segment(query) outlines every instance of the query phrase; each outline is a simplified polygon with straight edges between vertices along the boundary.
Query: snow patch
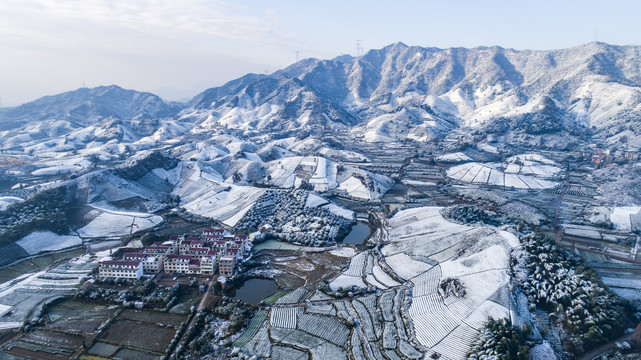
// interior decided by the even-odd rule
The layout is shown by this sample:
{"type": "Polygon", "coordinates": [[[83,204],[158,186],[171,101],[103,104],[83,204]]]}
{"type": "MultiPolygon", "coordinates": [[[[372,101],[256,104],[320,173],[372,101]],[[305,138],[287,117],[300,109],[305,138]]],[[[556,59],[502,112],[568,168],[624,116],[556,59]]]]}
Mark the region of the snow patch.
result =
{"type": "Polygon", "coordinates": [[[82,241],[79,236],[67,235],[59,235],[49,231],[36,231],[24,237],[16,242],[16,244],[23,248],[27,252],[32,255],[42,252],[51,251],[56,251],[82,245],[82,241]]]}

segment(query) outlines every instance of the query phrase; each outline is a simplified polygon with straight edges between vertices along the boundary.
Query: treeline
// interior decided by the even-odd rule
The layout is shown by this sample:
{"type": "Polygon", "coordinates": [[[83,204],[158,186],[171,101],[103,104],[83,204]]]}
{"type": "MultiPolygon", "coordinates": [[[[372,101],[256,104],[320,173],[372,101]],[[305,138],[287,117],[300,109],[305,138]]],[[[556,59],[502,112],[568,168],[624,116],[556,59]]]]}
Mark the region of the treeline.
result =
{"type": "Polygon", "coordinates": [[[8,245],[37,230],[48,230],[62,235],[68,233],[69,229],[67,219],[67,212],[71,203],[67,198],[65,188],[60,187],[42,191],[24,202],[12,204],[3,211],[0,212],[0,246],[8,245]]]}
{"type": "Polygon", "coordinates": [[[523,236],[522,241],[527,253],[527,279],[522,285],[531,305],[550,312],[550,319],[567,334],[565,348],[576,355],[586,351],[621,335],[629,323],[626,315],[632,311],[624,301],[606,287],[595,272],[587,267],[583,260],[556,246],[551,238],[537,233],[523,236]]]}
{"type": "Polygon", "coordinates": [[[443,209],[442,214],[445,218],[453,221],[457,223],[468,224],[483,224],[495,226],[501,226],[505,219],[502,219],[499,214],[488,211],[476,205],[457,205],[443,209]]]}
{"type": "Polygon", "coordinates": [[[152,170],[157,168],[161,168],[168,170],[175,168],[179,161],[176,159],[167,157],[157,151],[155,151],[142,158],[138,159],[132,163],[128,163],[115,170],[115,174],[124,179],[134,181],[141,178],[152,170]]]}

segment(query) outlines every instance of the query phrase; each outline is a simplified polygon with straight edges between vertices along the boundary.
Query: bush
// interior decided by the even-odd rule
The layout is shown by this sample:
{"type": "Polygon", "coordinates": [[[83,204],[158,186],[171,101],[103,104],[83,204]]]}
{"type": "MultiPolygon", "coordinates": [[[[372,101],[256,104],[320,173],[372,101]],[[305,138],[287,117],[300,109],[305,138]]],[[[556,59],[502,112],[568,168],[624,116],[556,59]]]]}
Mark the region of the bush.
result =
{"type": "Polygon", "coordinates": [[[481,329],[468,354],[468,359],[489,359],[512,360],[527,360],[530,347],[526,342],[526,337],[531,329],[527,328],[520,328],[514,327],[510,321],[506,319],[495,320],[490,318],[483,329],[481,329]]]}

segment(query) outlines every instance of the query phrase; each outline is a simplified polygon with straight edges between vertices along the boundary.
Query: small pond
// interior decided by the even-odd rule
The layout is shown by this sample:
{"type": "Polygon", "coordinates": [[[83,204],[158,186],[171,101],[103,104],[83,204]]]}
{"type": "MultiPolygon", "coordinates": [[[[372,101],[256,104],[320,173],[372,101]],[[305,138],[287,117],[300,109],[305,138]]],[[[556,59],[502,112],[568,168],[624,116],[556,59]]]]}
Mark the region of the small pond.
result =
{"type": "Polygon", "coordinates": [[[343,243],[348,244],[363,244],[368,237],[370,236],[371,232],[370,228],[368,224],[363,222],[357,222],[352,228],[349,234],[344,238],[343,243]]]}
{"type": "Polygon", "coordinates": [[[245,281],[240,288],[237,289],[230,292],[229,296],[235,299],[238,299],[250,304],[259,304],[261,300],[272,294],[276,293],[278,290],[278,286],[274,280],[255,278],[245,281]]]}

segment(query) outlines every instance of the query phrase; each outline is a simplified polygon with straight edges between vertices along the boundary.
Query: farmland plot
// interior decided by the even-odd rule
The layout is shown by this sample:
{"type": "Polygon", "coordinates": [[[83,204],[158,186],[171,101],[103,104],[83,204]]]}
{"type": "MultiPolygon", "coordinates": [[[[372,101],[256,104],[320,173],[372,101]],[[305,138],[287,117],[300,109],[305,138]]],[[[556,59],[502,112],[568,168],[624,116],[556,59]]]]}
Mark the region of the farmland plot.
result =
{"type": "MultiPolygon", "coordinates": [[[[439,353],[445,358],[463,359],[478,328],[490,316],[497,318],[509,317],[509,309],[501,304],[489,300],[506,288],[509,280],[508,269],[511,249],[518,244],[511,235],[490,227],[475,227],[450,223],[441,216],[438,208],[417,208],[398,212],[390,221],[390,242],[381,249],[388,265],[402,278],[412,285],[412,301],[407,312],[417,341],[422,345],[439,353]],[[465,292],[461,297],[439,293],[439,284],[449,278],[458,279],[465,292]],[[419,262],[414,258],[425,255],[438,264],[434,267],[425,262],[419,262]]],[[[389,304],[386,299],[380,303],[383,316],[387,321],[389,304]]],[[[395,322],[398,327],[404,326],[402,320],[395,322]]],[[[408,350],[407,346],[398,344],[408,350]]],[[[402,332],[398,330],[399,338],[402,332]]]]}
{"type": "Polygon", "coordinates": [[[291,329],[272,328],[270,332],[271,338],[282,343],[292,345],[303,349],[307,349],[312,355],[312,359],[343,359],[347,360],[346,352],[342,348],[315,336],[299,330],[291,329]]]}
{"type": "Polygon", "coordinates": [[[322,304],[320,305],[308,305],[306,311],[309,313],[313,313],[327,315],[335,316],[336,314],[336,310],[333,306],[332,304],[322,304]]]}
{"type": "Polygon", "coordinates": [[[326,340],[334,344],[346,348],[347,342],[350,332],[349,328],[333,317],[319,316],[305,314],[301,314],[299,318],[298,327],[301,330],[326,340]]]}
{"type": "Polygon", "coordinates": [[[274,346],[272,349],[272,355],[271,353],[273,359],[292,360],[308,360],[309,358],[307,353],[290,347],[278,346],[274,346]]]}
{"type": "Polygon", "coordinates": [[[270,311],[269,321],[265,321],[244,346],[237,342],[242,351],[248,354],[257,354],[257,345],[272,349],[270,358],[319,359],[345,359],[348,355],[354,359],[420,359],[438,352],[442,359],[464,359],[472,341],[488,317],[501,318],[509,317],[513,306],[507,285],[510,279],[508,271],[511,251],[519,242],[512,234],[491,227],[454,224],[442,218],[439,207],[425,207],[400,211],[389,220],[388,239],[379,252],[373,249],[352,256],[348,269],[329,282],[330,289],[355,285],[361,287],[370,284],[369,291],[355,292],[353,297],[339,299],[316,290],[310,298],[305,289],[296,290],[283,297],[270,311]],[[463,291],[453,293],[446,290],[453,279],[463,291]],[[268,334],[269,345],[264,334],[268,334]]]}
{"type": "Polygon", "coordinates": [[[365,264],[368,254],[367,252],[362,252],[355,256],[351,259],[349,268],[348,269],[345,273],[346,275],[355,276],[362,276],[363,272],[363,268],[365,264]]]}
{"type": "Polygon", "coordinates": [[[380,289],[387,289],[387,286],[384,285],[377,281],[375,277],[371,274],[367,274],[365,280],[368,284],[380,289]]]}
{"type": "Polygon", "coordinates": [[[366,286],[362,278],[368,255],[368,252],[362,252],[352,258],[349,266],[347,270],[329,284],[334,291],[340,287],[346,288],[351,286],[364,287],[366,286]]]}
{"type": "Polygon", "coordinates": [[[382,318],[383,316],[384,321],[393,321],[394,317],[393,312],[393,302],[394,292],[387,292],[379,297],[379,306],[378,306],[381,310],[382,318]]]}
{"type": "Polygon", "coordinates": [[[257,332],[253,334],[252,338],[248,341],[242,346],[244,350],[248,352],[249,354],[254,355],[261,357],[269,357],[270,351],[272,348],[271,343],[269,337],[268,328],[265,326],[261,326],[257,332]]]}
{"type": "Polygon", "coordinates": [[[275,304],[293,304],[297,303],[306,295],[307,291],[303,288],[299,288],[283,296],[275,302],[277,303],[275,304]]]}
{"type": "Polygon", "coordinates": [[[251,340],[261,328],[266,319],[268,315],[267,311],[261,310],[255,314],[250,323],[247,329],[240,338],[239,337],[233,345],[237,347],[241,347],[251,340]]]}
{"type": "Polygon", "coordinates": [[[388,264],[397,275],[402,278],[408,280],[416,276],[429,270],[432,266],[426,263],[412,259],[411,257],[404,253],[400,253],[386,258],[386,261],[388,264]]]}
{"type": "Polygon", "coordinates": [[[458,181],[469,183],[478,183],[499,186],[513,187],[521,189],[534,189],[539,190],[556,186],[557,184],[548,180],[562,170],[552,161],[545,158],[537,158],[533,157],[523,160],[523,156],[532,154],[522,154],[507,159],[506,163],[484,163],[470,162],[449,168],[447,171],[447,176],[458,181]]]}
{"type": "Polygon", "coordinates": [[[385,272],[382,269],[379,265],[375,265],[372,270],[373,275],[376,280],[380,283],[388,287],[393,287],[401,285],[393,279],[385,272]]]}
{"type": "Polygon", "coordinates": [[[270,315],[270,326],[275,327],[290,329],[295,329],[297,325],[297,318],[300,307],[284,307],[282,308],[273,308],[270,315]]]}
{"type": "Polygon", "coordinates": [[[356,360],[366,360],[367,358],[363,352],[362,343],[360,339],[360,338],[356,332],[353,332],[351,337],[350,346],[353,358],[356,360]]]}

